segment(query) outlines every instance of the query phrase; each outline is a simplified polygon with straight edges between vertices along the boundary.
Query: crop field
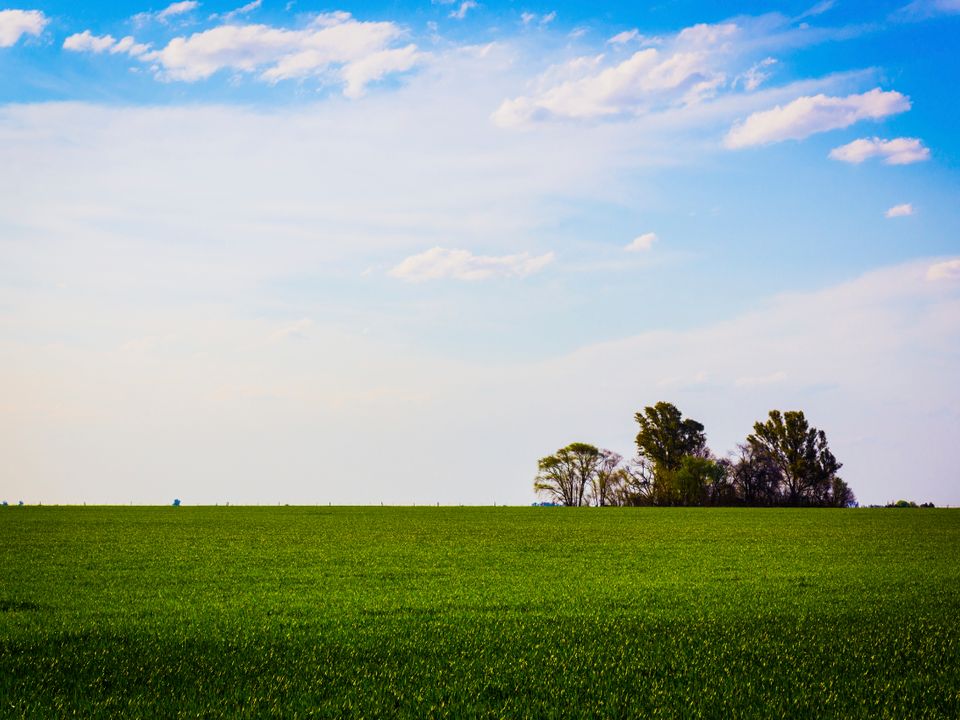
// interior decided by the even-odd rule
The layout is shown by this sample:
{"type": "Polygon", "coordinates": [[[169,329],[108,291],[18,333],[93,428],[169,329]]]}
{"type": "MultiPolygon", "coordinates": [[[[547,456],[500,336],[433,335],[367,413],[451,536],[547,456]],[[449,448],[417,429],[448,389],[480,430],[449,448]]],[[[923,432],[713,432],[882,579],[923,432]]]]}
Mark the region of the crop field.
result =
{"type": "Polygon", "coordinates": [[[960,510],[577,509],[547,508],[23,508],[0,509],[0,717],[464,717],[960,717],[960,510]]]}

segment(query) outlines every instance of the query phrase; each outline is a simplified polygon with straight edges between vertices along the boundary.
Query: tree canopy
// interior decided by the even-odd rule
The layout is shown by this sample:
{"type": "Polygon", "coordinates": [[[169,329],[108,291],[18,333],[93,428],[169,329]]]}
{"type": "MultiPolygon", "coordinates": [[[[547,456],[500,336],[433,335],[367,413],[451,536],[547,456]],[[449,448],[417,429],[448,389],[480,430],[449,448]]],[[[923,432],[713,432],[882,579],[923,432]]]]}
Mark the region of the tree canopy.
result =
{"type": "Polygon", "coordinates": [[[701,423],[689,418],[684,419],[681,412],[673,404],[662,401],[635,414],[635,418],[641,427],[635,439],[639,455],[646,458],[658,469],[669,471],[679,470],[685,456],[703,457],[707,454],[704,427],[701,423]]]}
{"type": "Polygon", "coordinates": [[[842,466],[828,448],[825,432],[809,425],[802,411],[789,411],[782,413],[778,410],[770,410],[767,421],[754,423],[754,432],[747,437],[747,444],[754,455],[778,469],[784,502],[791,505],[833,505],[839,500],[846,504],[850,490],[836,474],[842,466]]]}
{"type": "Polygon", "coordinates": [[[620,454],[577,441],[539,460],[534,489],[563,505],[774,505],[851,507],[857,503],[853,491],[837,474],[842,465],[829,449],[825,433],[808,424],[803,412],[771,410],[766,421],[757,422],[743,444],[738,445],[736,455],[717,460],[708,447],[703,423],[685,417],[675,405],[662,401],[634,415],[640,429],[636,436],[637,455],[634,461],[624,463],[620,454]]]}
{"type": "Polygon", "coordinates": [[[538,472],[534,485],[535,490],[566,506],[581,506],[587,504],[604,505],[613,504],[615,487],[618,476],[618,467],[622,459],[620,455],[586,443],[576,442],[564,447],[538,461],[538,472]]]}

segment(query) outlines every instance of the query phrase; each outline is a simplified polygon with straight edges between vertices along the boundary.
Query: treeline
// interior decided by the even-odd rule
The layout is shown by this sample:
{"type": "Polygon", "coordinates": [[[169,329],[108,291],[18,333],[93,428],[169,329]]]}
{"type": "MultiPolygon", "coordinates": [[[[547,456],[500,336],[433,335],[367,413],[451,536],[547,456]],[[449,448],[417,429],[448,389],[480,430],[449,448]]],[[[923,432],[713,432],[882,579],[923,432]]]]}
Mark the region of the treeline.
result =
{"type": "Polygon", "coordinates": [[[716,458],[707,446],[703,424],[686,417],[671,403],[660,402],[634,415],[640,429],[636,437],[637,457],[628,463],[617,453],[585,443],[575,442],[538,461],[538,470],[533,489],[555,503],[571,506],[649,505],[664,506],[789,506],[852,507],[857,501],[851,488],[837,474],[842,466],[829,449],[824,431],[809,425],[802,411],[771,410],[766,421],[754,423],[753,431],[729,458],[716,458]]]}

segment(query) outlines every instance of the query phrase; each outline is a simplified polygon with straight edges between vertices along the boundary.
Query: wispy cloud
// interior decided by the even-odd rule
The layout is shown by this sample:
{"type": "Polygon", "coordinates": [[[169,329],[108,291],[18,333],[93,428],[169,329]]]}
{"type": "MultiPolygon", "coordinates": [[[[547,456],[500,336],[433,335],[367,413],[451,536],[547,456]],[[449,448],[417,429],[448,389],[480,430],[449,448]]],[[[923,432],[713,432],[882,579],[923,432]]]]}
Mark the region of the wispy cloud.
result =
{"type": "Polygon", "coordinates": [[[900,18],[920,20],[940,15],[960,14],[960,0],[914,0],[900,9],[895,15],[900,18]]]}
{"type": "Polygon", "coordinates": [[[725,146],[732,149],[769,144],[787,140],[800,140],[817,133],[843,128],[865,119],[878,120],[910,109],[910,102],[907,97],[895,91],[884,91],[877,88],[865,93],[838,97],[822,95],[801,97],[783,106],[751,114],[747,119],[734,125],[725,138],[725,146]]]}
{"type": "Polygon", "coordinates": [[[184,0],[182,1],[173,3],[161,11],[156,14],[157,19],[162,21],[170,18],[188,13],[198,8],[200,3],[193,0],[184,0]]]}
{"type": "Polygon", "coordinates": [[[262,6],[262,0],[253,0],[246,4],[231,11],[221,14],[214,14],[210,16],[210,20],[217,19],[221,19],[226,23],[232,23],[238,18],[245,16],[258,9],[262,6]]]}
{"type": "Polygon", "coordinates": [[[818,16],[825,13],[833,8],[835,4],[835,0],[822,0],[805,11],[795,18],[797,20],[801,20],[810,17],[818,16]]]}
{"type": "Polygon", "coordinates": [[[909,203],[895,205],[890,208],[884,213],[885,217],[889,219],[891,218],[906,217],[914,214],[914,207],[909,203]]]}
{"type": "Polygon", "coordinates": [[[771,73],[765,69],[772,67],[778,62],[775,58],[767,57],[753,65],[735,79],[734,84],[741,85],[746,91],[751,92],[755,90],[769,78],[771,73]]]}
{"type": "Polygon", "coordinates": [[[618,33],[608,39],[606,43],[613,45],[622,45],[632,41],[641,39],[643,37],[636,28],[618,33]]]}
{"type": "Polygon", "coordinates": [[[0,47],[10,47],[17,43],[24,35],[39,36],[43,30],[48,25],[49,20],[42,11],[34,10],[27,10],[11,9],[9,10],[0,10],[0,47]]]}
{"type": "Polygon", "coordinates": [[[542,28],[544,28],[554,21],[558,14],[554,11],[544,14],[539,14],[527,11],[521,13],[521,24],[526,27],[530,26],[535,24],[542,28]]]}
{"type": "Polygon", "coordinates": [[[450,12],[448,17],[460,20],[464,19],[470,10],[479,7],[478,3],[473,0],[463,0],[457,9],[450,12]]]}
{"type": "Polygon", "coordinates": [[[131,20],[135,26],[142,26],[155,21],[163,23],[169,23],[171,19],[178,18],[182,20],[193,11],[200,7],[200,3],[193,0],[184,0],[180,2],[174,2],[158,12],[141,12],[134,15],[131,20]]]}
{"type": "Polygon", "coordinates": [[[877,137],[857,139],[845,145],[833,149],[829,154],[829,158],[850,163],[859,164],[870,158],[878,157],[883,158],[884,163],[890,165],[901,165],[925,161],[930,158],[930,152],[928,148],[924,147],[920,139],[903,137],[886,140],[877,137]]]}
{"type": "Polygon", "coordinates": [[[533,256],[526,252],[514,255],[496,256],[483,256],[475,255],[466,250],[435,247],[425,252],[407,258],[390,270],[388,274],[394,277],[413,282],[446,278],[471,281],[503,277],[516,277],[521,278],[538,272],[555,259],[553,253],[548,253],[538,256],[533,256]]]}

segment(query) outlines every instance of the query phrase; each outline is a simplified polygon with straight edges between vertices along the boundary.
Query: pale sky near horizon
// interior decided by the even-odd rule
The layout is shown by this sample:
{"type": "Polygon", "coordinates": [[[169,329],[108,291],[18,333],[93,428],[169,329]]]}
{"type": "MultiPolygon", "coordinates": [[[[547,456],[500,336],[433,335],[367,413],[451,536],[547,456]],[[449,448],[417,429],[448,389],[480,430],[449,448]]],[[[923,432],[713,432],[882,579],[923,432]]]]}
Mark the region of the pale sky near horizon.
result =
{"type": "Polygon", "coordinates": [[[538,458],[576,440],[633,455],[634,412],[663,399],[705,424],[713,453],[724,457],[770,409],[801,409],[827,436],[861,504],[901,499],[960,505],[960,472],[952,452],[960,434],[960,120],[959,3],[949,0],[716,4],[678,1],[643,8],[630,4],[406,1],[321,4],[310,2],[28,2],[8,7],[0,0],[0,500],[51,503],[364,503],[528,504],[538,458]]]}

